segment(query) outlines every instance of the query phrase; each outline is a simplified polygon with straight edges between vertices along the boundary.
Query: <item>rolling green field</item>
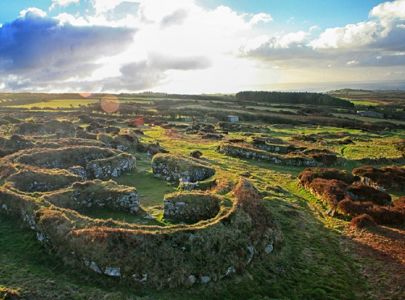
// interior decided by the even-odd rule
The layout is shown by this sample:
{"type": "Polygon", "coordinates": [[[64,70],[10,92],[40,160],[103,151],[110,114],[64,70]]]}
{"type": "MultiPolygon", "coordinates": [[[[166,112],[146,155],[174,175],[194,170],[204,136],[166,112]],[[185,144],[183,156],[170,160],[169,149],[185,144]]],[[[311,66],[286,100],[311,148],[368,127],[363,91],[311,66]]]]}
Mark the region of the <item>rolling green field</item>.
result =
{"type": "Polygon", "coordinates": [[[18,105],[10,105],[10,107],[21,108],[31,109],[36,108],[41,109],[52,108],[50,109],[63,108],[70,108],[79,107],[79,106],[97,103],[100,100],[94,99],[55,99],[51,100],[41,101],[38,102],[26,104],[18,105]]]}

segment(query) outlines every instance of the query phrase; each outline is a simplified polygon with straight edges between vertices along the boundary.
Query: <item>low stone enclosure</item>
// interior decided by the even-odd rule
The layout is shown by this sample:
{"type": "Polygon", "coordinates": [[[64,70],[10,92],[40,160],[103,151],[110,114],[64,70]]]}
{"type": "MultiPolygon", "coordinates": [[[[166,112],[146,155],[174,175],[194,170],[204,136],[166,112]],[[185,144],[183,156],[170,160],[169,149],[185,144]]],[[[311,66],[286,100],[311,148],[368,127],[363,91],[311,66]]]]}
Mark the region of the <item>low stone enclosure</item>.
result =
{"type": "Polygon", "coordinates": [[[46,169],[68,169],[73,173],[82,177],[87,178],[106,179],[119,176],[124,172],[129,171],[135,167],[135,158],[130,154],[116,150],[92,146],[70,146],[59,148],[36,148],[23,150],[10,155],[3,158],[3,162],[33,166],[46,169]]]}
{"type": "Polygon", "coordinates": [[[258,260],[272,253],[274,248],[279,246],[282,238],[280,232],[257,190],[246,179],[242,178],[234,188],[232,199],[206,192],[193,192],[172,194],[166,197],[165,202],[171,204],[170,208],[165,208],[165,214],[180,221],[197,222],[192,224],[180,224],[164,226],[132,224],[111,220],[94,219],[83,216],[80,211],[96,206],[132,210],[139,203],[135,189],[118,185],[113,182],[104,182],[99,180],[75,183],[68,188],[45,193],[40,197],[13,189],[6,184],[0,187],[0,213],[21,218],[37,235],[38,240],[48,247],[67,264],[83,269],[118,278],[130,285],[145,285],[157,288],[171,287],[216,281],[242,271],[254,260],[258,260]]]}
{"type": "Polygon", "coordinates": [[[152,160],[152,169],[154,174],[168,181],[177,181],[182,180],[190,182],[202,181],[214,175],[216,170],[201,160],[190,157],[185,157],[177,155],[169,154],[156,154],[152,160]]]}
{"type": "MultiPolygon", "coordinates": [[[[329,212],[332,216],[336,213],[351,218],[354,224],[360,224],[365,220],[370,219],[377,224],[386,225],[401,225],[405,223],[405,207],[392,202],[389,194],[383,190],[378,188],[374,185],[366,185],[357,174],[364,174],[359,170],[369,170],[371,167],[363,167],[353,170],[353,174],[343,170],[334,169],[310,168],[304,170],[298,177],[301,185],[323,201],[329,208],[329,212]]],[[[393,176],[389,179],[395,182],[401,178],[393,176]]],[[[399,168],[397,167],[388,167],[383,170],[389,170],[399,168]]]]}
{"type": "Polygon", "coordinates": [[[276,164],[291,166],[298,166],[314,167],[329,166],[334,164],[338,161],[336,154],[328,151],[316,150],[311,150],[295,151],[297,149],[290,147],[279,148],[276,146],[271,146],[262,147],[262,149],[258,149],[248,144],[234,143],[223,143],[218,148],[218,152],[229,156],[250,159],[266,161],[276,164]],[[288,152],[289,149],[294,151],[288,152]]]}
{"type": "Polygon", "coordinates": [[[100,145],[100,141],[96,141],[67,138],[58,147],[53,145],[52,139],[42,140],[32,149],[23,148],[1,158],[0,175],[3,184],[0,188],[0,213],[20,218],[30,228],[36,232],[37,239],[67,264],[83,270],[117,278],[131,285],[144,285],[156,288],[183,286],[188,286],[198,283],[204,284],[216,281],[244,271],[253,260],[258,260],[270,254],[281,242],[281,234],[257,190],[244,178],[234,187],[232,195],[224,196],[216,194],[210,190],[215,184],[215,169],[201,159],[158,153],[153,157],[152,168],[154,173],[166,180],[179,181],[181,192],[169,194],[163,199],[165,220],[172,224],[164,226],[136,224],[113,220],[94,219],[84,215],[93,209],[102,208],[136,215],[141,210],[139,197],[136,188],[120,185],[110,179],[121,175],[135,168],[135,159],[131,154],[100,145]],[[76,141],[80,143],[76,146],[72,145],[76,141]]]}

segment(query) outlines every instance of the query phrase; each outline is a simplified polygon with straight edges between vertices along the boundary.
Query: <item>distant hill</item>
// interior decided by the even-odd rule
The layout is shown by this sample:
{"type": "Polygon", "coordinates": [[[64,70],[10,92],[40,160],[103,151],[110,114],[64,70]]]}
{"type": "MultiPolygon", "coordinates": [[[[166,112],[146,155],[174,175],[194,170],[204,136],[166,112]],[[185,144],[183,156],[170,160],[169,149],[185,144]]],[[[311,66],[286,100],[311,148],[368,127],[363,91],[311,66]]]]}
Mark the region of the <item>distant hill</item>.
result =
{"type": "Polygon", "coordinates": [[[270,103],[293,104],[298,104],[319,105],[324,106],[347,107],[353,107],[354,105],[350,102],[331,95],[319,93],[301,92],[278,92],[256,91],[243,91],[236,94],[236,99],[240,101],[253,101],[270,103]]]}
{"type": "Polygon", "coordinates": [[[405,91],[401,90],[373,90],[351,89],[338,89],[340,90],[335,90],[327,92],[327,94],[334,97],[348,99],[360,103],[361,101],[365,102],[386,105],[394,105],[405,106],[405,91]]]}

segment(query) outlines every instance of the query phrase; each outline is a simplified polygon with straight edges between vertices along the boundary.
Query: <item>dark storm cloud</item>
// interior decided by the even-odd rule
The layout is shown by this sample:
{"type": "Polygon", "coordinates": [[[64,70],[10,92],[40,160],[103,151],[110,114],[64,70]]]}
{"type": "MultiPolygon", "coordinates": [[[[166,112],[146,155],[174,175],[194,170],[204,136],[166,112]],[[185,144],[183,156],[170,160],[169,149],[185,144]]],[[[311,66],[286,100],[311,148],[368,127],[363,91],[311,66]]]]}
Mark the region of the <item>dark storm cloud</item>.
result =
{"type": "Polygon", "coordinates": [[[28,12],[23,16],[10,23],[4,24],[0,29],[0,73],[14,74],[18,76],[44,80],[48,78],[57,79],[64,79],[74,76],[83,76],[89,74],[99,66],[95,62],[101,57],[114,55],[122,51],[131,43],[134,30],[125,28],[116,28],[97,26],[74,26],[66,23],[62,24],[57,20],[28,12]]]}
{"type": "Polygon", "coordinates": [[[171,70],[181,70],[185,71],[190,70],[204,69],[210,66],[210,62],[207,58],[201,57],[169,57],[162,54],[155,53],[148,56],[148,59],[143,61],[128,63],[120,68],[121,76],[102,80],[100,83],[105,91],[112,90],[118,91],[121,90],[142,90],[151,88],[160,83],[164,79],[166,78],[166,71],[171,70]]]}

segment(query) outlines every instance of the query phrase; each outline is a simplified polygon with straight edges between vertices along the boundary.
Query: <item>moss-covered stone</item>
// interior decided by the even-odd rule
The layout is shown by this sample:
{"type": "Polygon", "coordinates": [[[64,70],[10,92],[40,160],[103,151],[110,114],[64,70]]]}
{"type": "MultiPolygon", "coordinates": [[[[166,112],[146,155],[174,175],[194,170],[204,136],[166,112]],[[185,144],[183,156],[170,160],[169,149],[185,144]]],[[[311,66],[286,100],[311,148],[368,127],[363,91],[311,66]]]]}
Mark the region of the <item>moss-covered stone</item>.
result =
{"type": "Polygon", "coordinates": [[[7,178],[7,182],[8,182],[15,188],[22,191],[29,192],[39,192],[50,191],[66,187],[77,181],[82,179],[78,176],[73,174],[68,171],[60,169],[47,169],[27,168],[19,171],[18,173],[14,174],[7,178]]]}
{"type": "Polygon", "coordinates": [[[43,123],[39,122],[26,122],[14,125],[14,131],[16,134],[29,135],[45,135],[54,134],[60,137],[74,137],[76,132],[75,126],[71,122],[63,121],[51,120],[43,123]]]}
{"type": "Polygon", "coordinates": [[[206,219],[213,218],[219,212],[221,199],[220,197],[213,194],[201,192],[178,192],[165,195],[164,202],[164,218],[177,222],[194,223],[206,219]]]}
{"type": "Polygon", "coordinates": [[[10,138],[0,137],[0,156],[4,156],[18,151],[24,149],[30,148],[34,146],[33,142],[19,135],[12,135],[10,138]]]}
{"type": "Polygon", "coordinates": [[[54,168],[65,169],[75,165],[85,166],[89,161],[111,157],[119,153],[111,149],[91,146],[68,146],[70,147],[55,148],[36,148],[24,151],[5,157],[5,159],[13,162],[46,168],[54,168]]]}
{"type": "Polygon", "coordinates": [[[113,210],[126,211],[132,213],[138,212],[139,208],[139,198],[136,189],[137,188],[120,185],[110,179],[110,181],[92,180],[94,181],[78,182],[74,183],[71,187],[52,193],[47,194],[42,198],[58,206],[78,210],[86,210],[94,207],[107,208],[113,210]]]}
{"type": "Polygon", "coordinates": [[[256,149],[247,145],[225,143],[220,145],[218,149],[219,152],[229,156],[237,157],[242,158],[260,160],[267,161],[272,163],[290,166],[302,166],[306,167],[327,166],[332,164],[336,162],[337,158],[335,154],[329,153],[309,153],[291,152],[285,155],[269,152],[264,150],[256,149]]]}
{"type": "Polygon", "coordinates": [[[91,178],[103,179],[107,179],[113,177],[119,177],[122,173],[130,171],[135,168],[136,161],[134,156],[130,154],[126,153],[121,153],[115,156],[106,158],[93,160],[87,163],[85,168],[87,172],[87,176],[91,178]]]}
{"type": "Polygon", "coordinates": [[[112,220],[93,219],[86,217],[71,209],[55,206],[56,205],[81,205],[81,198],[87,206],[89,198],[93,197],[97,201],[99,193],[104,194],[100,185],[104,182],[95,183],[76,183],[64,193],[60,192],[51,193],[41,198],[34,198],[0,187],[0,212],[20,217],[30,228],[37,232],[37,239],[52,248],[54,253],[70,264],[109,276],[119,277],[128,284],[136,286],[142,284],[157,288],[190,285],[190,277],[194,279],[192,283],[206,283],[210,281],[217,281],[236,272],[242,272],[253,259],[258,259],[271,253],[279,244],[281,236],[268,211],[264,206],[261,199],[251,199],[248,193],[237,192],[231,206],[221,205],[218,214],[213,218],[192,224],[181,224],[168,226],[144,225],[124,223],[112,220]],[[79,201],[71,201],[75,191],[79,191],[79,201]]]}
{"type": "Polygon", "coordinates": [[[215,174],[215,169],[206,164],[204,164],[199,160],[193,158],[189,158],[177,155],[169,154],[156,154],[152,160],[152,165],[153,173],[164,178],[169,181],[176,181],[182,179],[193,182],[207,179],[215,174]]]}

